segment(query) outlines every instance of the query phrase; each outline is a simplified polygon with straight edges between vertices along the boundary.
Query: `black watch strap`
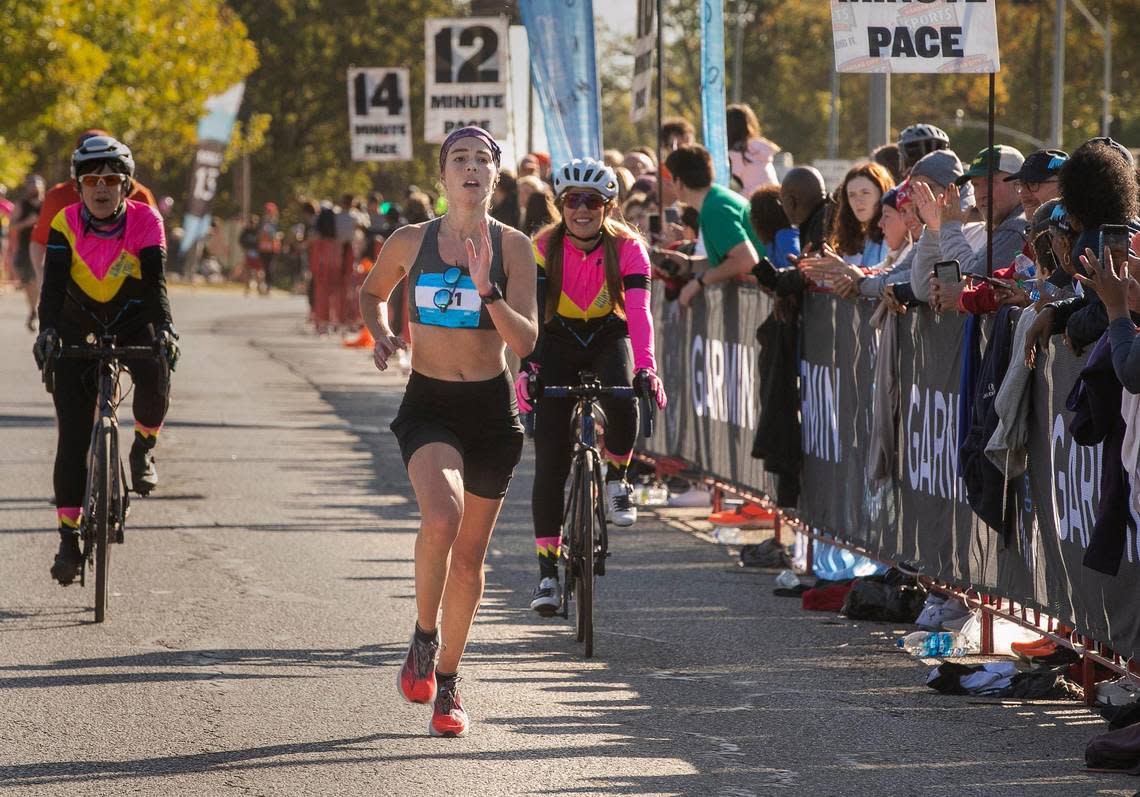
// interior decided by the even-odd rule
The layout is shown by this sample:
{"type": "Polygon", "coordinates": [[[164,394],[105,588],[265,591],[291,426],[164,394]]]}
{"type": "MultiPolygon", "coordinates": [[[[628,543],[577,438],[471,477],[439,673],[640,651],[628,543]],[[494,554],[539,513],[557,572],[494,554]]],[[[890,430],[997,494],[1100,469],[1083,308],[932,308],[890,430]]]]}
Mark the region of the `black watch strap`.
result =
{"type": "Polygon", "coordinates": [[[480,293],[480,298],[484,304],[492,304],[504,298],[502,292],[497,284],[492,284],[490,292],[485,295],[480,293]]]}

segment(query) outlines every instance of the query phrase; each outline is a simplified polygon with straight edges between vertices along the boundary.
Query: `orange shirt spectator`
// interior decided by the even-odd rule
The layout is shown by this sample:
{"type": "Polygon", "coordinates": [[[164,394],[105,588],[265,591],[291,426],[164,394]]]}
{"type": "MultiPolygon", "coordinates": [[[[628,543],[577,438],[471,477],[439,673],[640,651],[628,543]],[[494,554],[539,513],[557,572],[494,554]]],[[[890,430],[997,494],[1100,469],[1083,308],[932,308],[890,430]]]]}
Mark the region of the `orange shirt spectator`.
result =
{"type": "MultiPolygon", "coordinates": [[[[52,222],[59,211],[68,206],[80,202],[80,197],[72,179],[52,186],[46,193],[38,220],[33,230],[31,238],[32,242],[46,247],[52,222]]],[[[151,191],[135,179],[129,199],[148,204],[153,207],[158,208],[157,202],[151,191]]]]}

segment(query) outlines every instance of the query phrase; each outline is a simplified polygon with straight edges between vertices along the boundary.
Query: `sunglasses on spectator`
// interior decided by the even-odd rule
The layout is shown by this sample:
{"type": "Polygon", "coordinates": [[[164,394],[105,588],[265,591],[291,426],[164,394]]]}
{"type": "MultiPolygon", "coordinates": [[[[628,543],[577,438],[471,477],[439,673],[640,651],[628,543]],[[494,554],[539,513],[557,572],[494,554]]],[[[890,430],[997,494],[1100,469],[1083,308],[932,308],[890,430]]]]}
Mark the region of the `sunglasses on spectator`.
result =
{"type": "Polygon", "coordinates": [[[1058,182],[1058,178],[1053,178],[1043,181],[1019,181],[1022,189],[1031,193],[1035,193],[1045,184],[1058,182]]]}
{"type": "Polygon", "coordinates": [[[577,192],[573,192],[565,195],[563,203],[565,207],[570,209],[585,208],[592,211],[601,210],[608,202],[605,198],[595,193],[577,192]]]}
{"type": "Polygon", "coordinates": [[[115,173],[102,175],[90,174],[82,175],[79,179],[80,183],[86,187],[93,188],[103,184],[111,188],[116,188],[125,184],[128,179],[126,175],[115,173]]]}

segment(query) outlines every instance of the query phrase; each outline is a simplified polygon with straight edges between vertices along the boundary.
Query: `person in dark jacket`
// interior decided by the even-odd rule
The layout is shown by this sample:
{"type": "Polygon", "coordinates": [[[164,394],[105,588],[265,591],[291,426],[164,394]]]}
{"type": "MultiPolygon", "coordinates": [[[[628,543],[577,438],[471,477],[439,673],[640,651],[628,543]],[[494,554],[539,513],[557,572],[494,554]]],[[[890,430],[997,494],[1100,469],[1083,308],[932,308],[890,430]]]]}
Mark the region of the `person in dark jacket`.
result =
{"type": "MultiPolygon", "coordinates": [[[[780,188],[780,202],[790,222],[798,229],[800,245],[803,252],[821,251],[827,234],[828,223],[833,203],[828,196],[823,178],[819,171],[813,167],[795,167],[786,174],[780,188]]],[[[751,271],[762,287],[782,297],[799,295],[806,286],[806,280],[799,270],[784,263],[773,263],[767,258],[762,258],[751,271]]]]}
{"type": "MultiPolygon", "coordinates": [[[[1097,138],[1087,142],[1076,150],[1060,170],[1061,201],[1068,214],[1069,222],[1079,236],[1073,249],[1072,262],[1078,274],[1086,276],[1077,257],[1088,249],[1099,252],[1099,231],[1102,225],[1127,225],[1135,232],[1140,231],[1140,196],[1134,160],[1127,150],[1111,139],[1097,138]]],[[[1044,351],[1051,335],[1065,333],[1071,347],[1079,353],[1099,339],[1108,327],[1108,315],[1093,286],[1086,282],[1082,285],[1083,295],[1052,303],[1043,308],[1026,338],[1044,351]]]]}

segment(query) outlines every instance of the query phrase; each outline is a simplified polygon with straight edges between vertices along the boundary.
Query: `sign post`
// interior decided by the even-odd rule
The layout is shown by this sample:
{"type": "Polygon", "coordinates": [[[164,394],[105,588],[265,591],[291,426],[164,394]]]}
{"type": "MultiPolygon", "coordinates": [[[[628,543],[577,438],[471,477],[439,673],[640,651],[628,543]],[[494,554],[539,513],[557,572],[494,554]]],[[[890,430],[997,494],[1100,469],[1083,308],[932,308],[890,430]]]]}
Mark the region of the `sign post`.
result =
{"type": "Polygon", "coordinates": [[[432,18],[425,21],[426,54],[425,117],[424,141],[441,144],[449,133],[464,126],[474,125],[482,127],[496,138],[505,140],[510,135],[508,91],[508,25],[505,17],[432,18]]]}
{"type": "Polygon", "coordinates": [[[395,161],[412,159],[411,125],[409,99],[409,71],[404,68],[363,68],[349,67],[348,72],[348,105],[352,159],[356,161],[395,161]]]}
{"type": "Polygon", "coordinates": [[[634,45],[634,54],[635,58],[632,87],[630,118],[633,123],[639,122],[648,114],[650,103],[654,62],[656,15],[656,0],[637,0],[636,38],[634,45]]]}

